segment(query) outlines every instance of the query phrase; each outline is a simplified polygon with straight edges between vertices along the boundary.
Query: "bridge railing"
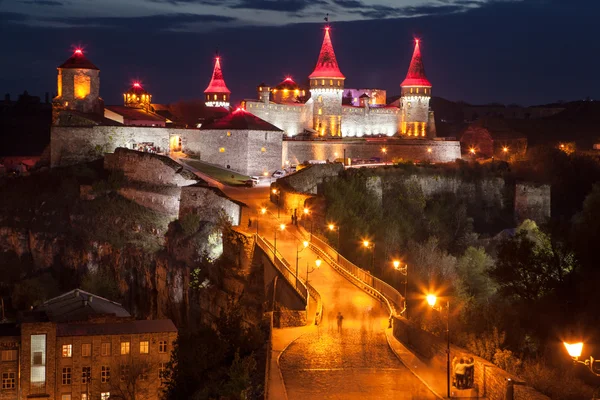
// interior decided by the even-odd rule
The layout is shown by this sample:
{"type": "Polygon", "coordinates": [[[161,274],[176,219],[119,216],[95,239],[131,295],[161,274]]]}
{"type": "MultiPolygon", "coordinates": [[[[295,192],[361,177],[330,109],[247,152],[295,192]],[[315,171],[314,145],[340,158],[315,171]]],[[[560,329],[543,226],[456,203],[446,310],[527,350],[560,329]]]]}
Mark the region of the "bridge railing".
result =
{"type": "Polygon", "coordinates": [[[255,235],[257,245],[261,248],[277,269],[302,298],[307,305],[308,303],[308,290],[304,282],[297,278],[290,265],[283,257],[279,251],[275,251],[274,247],[266,240],[258,235],[255,235]]]}
{"type": "Polygon", "coordinates": [[[381,299],[387,305],[391,315],[399,315],[405,312],[405,304],[404,297],[395,289],[387,283],[372,275],[367,271],[357,266],[342,256],[334,249],[322,240],[313,234],[310,241],[311,245],[321,253],[329,258],[335,265],[333,266],[339,268],[358,283],[361,288],[377,297],[381,297],[381,299]]]}

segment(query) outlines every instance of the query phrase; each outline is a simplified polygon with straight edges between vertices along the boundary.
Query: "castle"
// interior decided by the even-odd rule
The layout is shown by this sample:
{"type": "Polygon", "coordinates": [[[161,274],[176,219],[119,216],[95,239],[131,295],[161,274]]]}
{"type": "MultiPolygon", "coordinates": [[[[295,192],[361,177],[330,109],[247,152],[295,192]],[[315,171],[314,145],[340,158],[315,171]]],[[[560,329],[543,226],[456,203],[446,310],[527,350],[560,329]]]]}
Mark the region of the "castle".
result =
{"type": "Polygon", "coordinates": [[[310,160],[322,161],[339,159],[343,155],[345,160],[379,157],[437,162],[449,162],[461,157],[459,141],[436,138],[433,113],[429,108],[432,86],[425,74],[419,41],[415,41],[414,51],[407,75],[401,85],[401,98],[387,105],[386,91],[379,89],[352,89],[344,87],[345,76],[340,71],[331,40],[330,28],[326,26],[323,42],[314,71],[309,76],[309,90],[302,89],[290,76],[273,88],[265,84],[258,85],[258,100],[244,100],[238,109],[230,108],[230,91],[225,83],[220,58],[216,56],[212,77],[204,93],[204,103],[217,117],[189,129],[174,128],[167,117],[159,113],[160,105],[152,104],[152,96],[136,82],[123,96],[124,106],[105,106],[100,96],[100,71],[79,49],[64,63],[58,67],[58,94],[53,100],[53,125],[51,135],[51,166],[58,166],[93,160],[120,147],[166,154],[181,152],[207,162],[248,175],[267,175],[283,166],[310,160]]]}

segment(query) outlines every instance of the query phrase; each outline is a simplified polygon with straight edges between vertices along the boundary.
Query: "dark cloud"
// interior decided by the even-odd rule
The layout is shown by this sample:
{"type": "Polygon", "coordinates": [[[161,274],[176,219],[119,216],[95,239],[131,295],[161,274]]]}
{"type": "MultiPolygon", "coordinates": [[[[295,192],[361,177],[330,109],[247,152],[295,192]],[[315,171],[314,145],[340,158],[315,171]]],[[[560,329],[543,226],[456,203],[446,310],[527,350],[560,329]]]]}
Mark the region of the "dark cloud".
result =
{"type": "Polygon", "coordinates": [[[175,5],[186,4],[211,5],[212,6],[228,6],[232,5],[236,3],[236,1],[226,0],[147,0],[154,3],[167,3],[175,5]]]}
{"type": "Polygon", "coordinates": [[[239,2],[231,6],[231,8],[242,9],[248,9],[272,11],[297,12],[304,10],[312,5],[321,4],[329,4],[323,0],[240,0],[239,2]]]}
{"type": "Polygon", "coordinates": [[[12,12],[0,12],[0,21],[9,22],[21,22],[25,21],[29,19],[29,16],[25,14],[12,12]]]}
{"type": "Polygon", "coordinates": [[[335,4],[344,8],[363,8],[367,6],[361,1],[357,0],[356,0],[333,0],[333,4],[335,4]]]}
{"type": "Polygon", "coordinates": [[[22,3],[26,4],[42,6],[62,6],[65,4],[63,3],[58,1],[50,0],[30,0],[26,1],[22,1],[22,3]]]}

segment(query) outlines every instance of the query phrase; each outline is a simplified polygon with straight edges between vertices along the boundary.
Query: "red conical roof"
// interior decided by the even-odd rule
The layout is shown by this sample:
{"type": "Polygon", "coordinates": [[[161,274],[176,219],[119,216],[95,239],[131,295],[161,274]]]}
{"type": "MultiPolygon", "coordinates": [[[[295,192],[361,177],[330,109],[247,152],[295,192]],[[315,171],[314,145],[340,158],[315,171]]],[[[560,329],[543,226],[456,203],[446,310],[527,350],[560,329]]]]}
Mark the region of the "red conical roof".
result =
{"type": "Polygon", "coordinates": [[[407,86],[425,86],[430,87],[432,86],[426,76],[419,45],[419,40],[417,38],[415,41],[415,46],[411,62],[405,80],[401,83],[400,87],[407,86]]]}
{"type": "Polygon", "coordinates": [[[309,76],[309,78],[340,78],[344,79],[346,77],[340,72],[329,34],[329,27],[325,27],[325,34],[318,60],[315,69],[309,76]]]}
{"type": "Polygon", "coordinates": [[[82,49],[77,48],[74,52],[73,55],[57,68],[66,69],[87,69],[100,70],[95,65],[84,56],[82,49]]]}
{"type": "Polygon", "coordinates": [[[231,93],[225,84],[220,64],[220,57],[216,57],[215,62],[213,74],[210,82],[204,93],[224,93],[229,94],[231,93]]]}

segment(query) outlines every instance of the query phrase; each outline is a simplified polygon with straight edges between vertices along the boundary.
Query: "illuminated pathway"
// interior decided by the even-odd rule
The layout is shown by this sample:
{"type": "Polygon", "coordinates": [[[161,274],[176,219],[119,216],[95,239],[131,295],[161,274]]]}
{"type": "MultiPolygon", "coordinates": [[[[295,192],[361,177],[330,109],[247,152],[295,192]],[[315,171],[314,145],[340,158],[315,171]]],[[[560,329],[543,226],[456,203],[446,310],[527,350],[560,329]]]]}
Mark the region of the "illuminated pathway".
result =
{"type": "MultiPolygon", "coordinates": [[[[304,333],[285,350],[279,360],[288,400],[333,399],[400,399],[437,399],[426,386],[405,367],[390,350],[384,332],[388,324],[388,313],[382,304],[346,280],[330,266],[323,262],[320,268],[309,275],[309,281],[321,295],[324,307],[322,323],[317,327],[307,327],[304,333]],[[338,334],[336,318],[338,311],[344,316],[342,331],[338,334]]],[[[274,229],[281,222],[289,225],[291,221],[288,215],[282,214],[279,222],[274,206],[269,204],[270,213],[259,218],[255,211],[268,201],[269,187],[260,187],[252,189],[226,187],[222,189],[230,196],[247,204],[251,210],[249,214],[245,211],[241,228],[253,233],[256,229],[256,218],[260,223],[260,234],[272,243],[274,229]],[[247,228],[248,216],[254,221],[252,228],[247,228]]],[[[288,226],[285,232],[277,235],[277,249],[290,264],[295,269],[296,250],[302,236],[294,227],[288,226]]],[[[315,265],[316,255],[309,248],[300,252],[299,273],[302,280],[306,280],[306,266],[312,269],[315,265]]],[[[286,329],[275,329],[274,336],[286,329]]]]}

